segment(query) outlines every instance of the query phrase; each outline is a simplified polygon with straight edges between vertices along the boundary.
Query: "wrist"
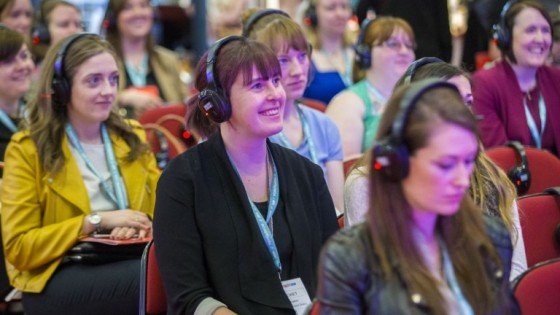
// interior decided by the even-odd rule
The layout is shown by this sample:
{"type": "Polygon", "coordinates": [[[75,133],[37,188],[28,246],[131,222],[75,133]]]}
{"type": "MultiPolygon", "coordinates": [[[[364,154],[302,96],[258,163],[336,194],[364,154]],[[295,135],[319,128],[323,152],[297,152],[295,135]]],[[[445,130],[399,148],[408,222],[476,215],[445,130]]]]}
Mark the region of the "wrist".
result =
{"type": "Polygon", "coordinates": [[[97,212],[93,212],[85,217],[88,223],[92,226],[95,232],[99,233],[102,231],[101,222],[102,224],[102,219],[101,215],[97,212]]]}

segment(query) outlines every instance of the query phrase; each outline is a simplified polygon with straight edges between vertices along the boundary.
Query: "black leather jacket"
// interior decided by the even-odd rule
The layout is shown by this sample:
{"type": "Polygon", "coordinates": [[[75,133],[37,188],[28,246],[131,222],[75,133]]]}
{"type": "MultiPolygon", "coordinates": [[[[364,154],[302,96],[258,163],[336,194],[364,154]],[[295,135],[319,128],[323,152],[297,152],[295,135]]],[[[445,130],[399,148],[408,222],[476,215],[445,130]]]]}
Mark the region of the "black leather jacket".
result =
{"type": "MultiPolygon", "coordinates": [[[[411,314],[430,314],[429,308],[418,295],[407,291],[400,277],[393,277],[388,282],[384,279],[379,263],[374,254],[367,224],[363,223],[340,231],[331,238],[325,245],[321,254],[321,260],[319,270],[319,286],[316,299],[320,302],[320,314],[374,314],[378,315],[411,314]]],[[[499,269],[492,264],[486,264],[488,269],[488,275],[493,275],[492,284],[495,289],[496,301],[498,301],[492,314],[520,314],[519,308],[509,285],[509,276],[511,267],[512,245],[508,231],[499,219],[485,215],[485,222],[488,234],[502,261],[503,269],[499,269]]],[[[394,261],[394,265],[399,263],[394,261]]]]}

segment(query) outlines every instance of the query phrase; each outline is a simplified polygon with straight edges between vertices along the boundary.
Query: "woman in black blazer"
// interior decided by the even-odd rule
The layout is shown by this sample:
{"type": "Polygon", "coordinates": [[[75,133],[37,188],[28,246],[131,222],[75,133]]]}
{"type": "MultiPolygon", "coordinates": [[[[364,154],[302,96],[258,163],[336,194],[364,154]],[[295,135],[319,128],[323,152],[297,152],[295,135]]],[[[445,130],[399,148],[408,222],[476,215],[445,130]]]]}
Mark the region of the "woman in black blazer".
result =
{"type": "Polygon", "coordinates": [[[169,314],[295,314],[294,309],[304,308],[308,297],[314,297],[316,282],[316,269],[319,251],[324,241],[337,230],[335,211],[321,168],[293,151],[269,142],[266,138],[281,131],[285,94],[280,81],[280,66],[274,53],[266,45],[241,37],[231,36],[218,41],[200,61],[196,70],[196,88],[201,92],[190,100],[191,110],[190,125],[209,139],[171,161],[158,183],[154,224],[154,234],[156,253],[169,303],[169,314]],[[304,299],[288,298],[290,288],[302,288],[296,293],[304,299]]]}

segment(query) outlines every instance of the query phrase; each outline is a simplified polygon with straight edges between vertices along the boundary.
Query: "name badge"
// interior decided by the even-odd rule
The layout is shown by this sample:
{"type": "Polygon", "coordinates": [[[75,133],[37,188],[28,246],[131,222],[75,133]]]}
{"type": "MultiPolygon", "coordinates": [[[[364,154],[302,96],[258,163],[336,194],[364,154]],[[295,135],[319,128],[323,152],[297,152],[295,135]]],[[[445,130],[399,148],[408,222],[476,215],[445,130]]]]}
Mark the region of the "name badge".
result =
{"type": "Polygon", "coordinates": [[[303,283],[300,278],[293,279],[282,281],[282,285],[284,290],[292,305],[297,315],[303,314],[307,308],[311,303],[310,298],[303,283]]]}

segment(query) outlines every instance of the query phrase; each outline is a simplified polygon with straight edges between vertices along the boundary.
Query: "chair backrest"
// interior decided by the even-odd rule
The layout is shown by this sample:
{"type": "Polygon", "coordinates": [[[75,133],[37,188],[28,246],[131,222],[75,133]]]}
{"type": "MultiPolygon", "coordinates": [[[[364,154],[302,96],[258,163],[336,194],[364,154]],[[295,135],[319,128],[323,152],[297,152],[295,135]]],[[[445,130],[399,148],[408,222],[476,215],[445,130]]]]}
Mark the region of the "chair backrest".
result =
{"type": "Polygon", "coordinates": [[[174,136],[183,142],[187,148],[189,148],[197,143],[198,140],[195,134],[185,130],[185,123],[187,111],[187,106],[182,104],[176,105],[168,105],[152,109],[145,112],[138,117],[138,121],[143,125],[148,124],[157,124],[165,128],[174,136]]]}
{"type": "Polygon", "coordinates": [[[513,291],[521,309],[522,314],[527,315],[558,314],[560,307],[560,259],[555,259],[540,263],[527,270],[516,279],[513,286],[513,291]]]}
{"type": "Polygon", "coordinates": [[[187,112],[187,106],[183,104],[178,104],[176,105],[171,105],[163,106],[145,111],[138,117],[138,121],[142,124],[147,123],[156,123],[161,116],[172,114],[176,115],[180,117],[185,117],[187,112]]]}
{"type": "MultiPolygon", "coordinates": [[[[547,151],[529,147],[524,147],[527,157],[531,179],[531,183],[529,189],[525,194],[525,195],[543,192],[547,188],[556,186],[560,186],[560,159],[547,151]]],[[[485,151],[489,158],[507,173],[510,170],[519,164],[516,154],[515,149],[511,147],[504,146],[491,148],[485,151]]]]}
{"type": "Polygon", "coordinates": [[[560,258],[559,228],[560,222],[560,197],[551,191],[549,192],[525,196],[517,199],[521,227],[525,249],[528,268],[540,262],[555,258],[560,258]]]}
{"type": "Polygon", "coordinates": [[[345,213],[341,213],[339,216],[338,214],[337,221],[340,229],[343,229],[345,225],[344,214],[345,213]]]}
{"type": "Polygon", "coordinates": [[[139,304],[140,315],[146,315],[165,314],[167,310],[167,300],[155,254],[155,246],[152,239],[147,245],[141,259],[140,284],[140,306],[139,304]]]}
{"type": "Polygon", "coordinates": [[[304,98],[299,100],[301,104],[302,104],[308,107],[315,109],[319,111],[324,112],[326,111],[327,105],[323,102],[318,100],[306,98],[304,98]]]}
{"type": "Polygon", "coordinates": [[[146,134],[147,141],[156,157],[159,169],[162,169],[166,166],[168,162],[180,154],[187,150],[187,148],[184,143],[174,136],[165,128],[153,123],[142,124],[146,134]]]}

